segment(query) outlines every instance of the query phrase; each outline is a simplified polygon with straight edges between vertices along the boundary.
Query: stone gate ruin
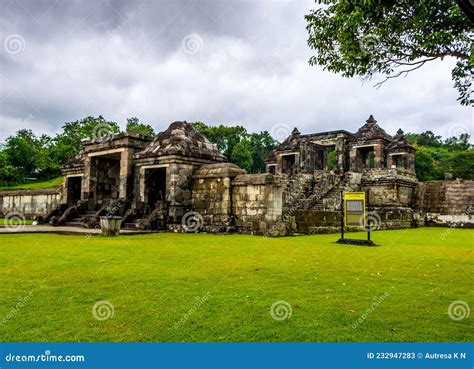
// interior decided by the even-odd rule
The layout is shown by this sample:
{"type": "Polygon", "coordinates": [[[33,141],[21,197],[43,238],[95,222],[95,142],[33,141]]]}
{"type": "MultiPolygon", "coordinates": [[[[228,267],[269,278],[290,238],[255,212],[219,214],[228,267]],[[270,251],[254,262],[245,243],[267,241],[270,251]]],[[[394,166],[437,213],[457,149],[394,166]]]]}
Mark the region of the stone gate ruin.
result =
{"type": "Polygon", "coordinates": [[[109,214],[122,217],[122,228],[158,230],[221,232],[240,232],[271,235],[306,234],[336,231],[340,221],[340,200],[342,191],[370,191],[371,217],[378,229],[402,228],[433,224],[472,226],[471,216],[474,191],[473,181],[445,181],[440,185],[418,182],[415,173],[415,149],[405,138],[401,129],[393,137],[386,133],[371,115],[356,133],[340,130],[303,135],[295,128],[288,138],[271,152],[266,161],[266,173],[251,174],[229,162],[222,153],[189,123],[176,121],[154,138],[124,134],[87,141],[80,155],[69,160],[62,168],[64,183],[58,194],[44,196],[55,200],[40,207],[21,199],[21,195],[0,193],[0,211],[5,213],[9,210],[24,212],[29,215],[41,213],[43,221],[58,226],[96,227],[100,217],[109,214]]]}

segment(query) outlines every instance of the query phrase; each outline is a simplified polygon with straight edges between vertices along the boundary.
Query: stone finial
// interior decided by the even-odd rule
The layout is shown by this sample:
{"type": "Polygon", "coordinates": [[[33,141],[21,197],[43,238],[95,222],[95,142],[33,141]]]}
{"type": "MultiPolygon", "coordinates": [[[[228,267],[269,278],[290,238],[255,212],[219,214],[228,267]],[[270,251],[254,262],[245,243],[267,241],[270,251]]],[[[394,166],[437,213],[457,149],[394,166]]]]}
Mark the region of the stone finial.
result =
{"type": "Polygon", "coordinates": [[[300,134],[299,130],[295,127],[292,132],[292,136],[299,136],[300,134]]]}
{"type": "Polygon", "coordinates": [[[398,135],[400,136],[404,134],[404,132],[400,127],[397,132],[397,136],[398,135]]]}
{"type": "Polygon", "coordinates": [[[370,115],[368,119],[367,118],[366,123],[374,124],[377,123],[377,122],[373,116],[374,115],[370,115]]]}

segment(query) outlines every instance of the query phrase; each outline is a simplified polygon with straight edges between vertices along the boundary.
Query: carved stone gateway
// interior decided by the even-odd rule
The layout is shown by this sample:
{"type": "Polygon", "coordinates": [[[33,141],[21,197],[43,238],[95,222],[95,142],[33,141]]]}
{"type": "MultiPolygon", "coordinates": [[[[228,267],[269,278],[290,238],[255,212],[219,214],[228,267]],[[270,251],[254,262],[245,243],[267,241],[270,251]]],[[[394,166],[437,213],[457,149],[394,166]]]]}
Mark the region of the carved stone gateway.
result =
{"type": "MultiPolygon", "coordinates": [[[[302,135],[296,127],[289,137],[271,152],[266,161],[266,173],[250,174],[233,164],[204,136],[187,122],[175,122],[154,138],[124,134],[85,142],[83,152],[63,165],[64,185],[54,206],[30,206],[31,209],[48,209],[49,213],[42,212],[43,218],[55,225],[98,227],[100,217],[119,217],[123,228],[135,229],[214,232],[240,232],[269,235],[304,234],[336,231],[340,220],[339,215],[341,191],[356,192],[370,190],[370,205],[378,228],[402,228],[438,222],[447,225],[462,218],[462,226],[471,226],[473,181],[465,181],[455,187],[455,181],[445,181],[443,185],[418,184],[415,173],[415,149],[405,138],[400,129],[393,138],[380,127],[371,115],[356,133],[340,130],[302,135]],[[462,193],[455,193],[450,188],[459,188],[462,193]],[[193,223],[192,227],[186,223],[190,218],[193,223]]],[[[14,194],[4,196],[0,193],[1,211],[15,210],[14,194]]]]}

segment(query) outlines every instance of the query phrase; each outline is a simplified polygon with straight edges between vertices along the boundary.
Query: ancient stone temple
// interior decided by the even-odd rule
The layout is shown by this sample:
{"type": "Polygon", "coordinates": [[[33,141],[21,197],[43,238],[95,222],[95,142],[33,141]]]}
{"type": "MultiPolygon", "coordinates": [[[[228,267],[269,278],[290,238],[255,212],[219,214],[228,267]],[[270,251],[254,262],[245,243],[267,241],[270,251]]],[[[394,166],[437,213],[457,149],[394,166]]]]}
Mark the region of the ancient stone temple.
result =
{"type": "Polygon", "coordinates": [[[152,230],[223,232],[240,232],[270,235],[304,234],[336,231],[340,223],[341,194],[345,191],[364,191],[369,194],[370,216],[377,229],[401,228],[430,224],[473,226],[472,215],[474,192],[474,181],[450,181],[431,183],[418,183],[415,173],[415,149],[405,138],[401,129],[392,137],[380,127],[371,115],[356,133],[343,130],[305,134],[301,134],[296,127],[288,137],[271,152],[266,161],[266,173],[250,174],[233,164],[205,137],[186,122],[175,122],[154,138],[124,134],[87,141],[80,155],[71,159],[63,166],[64,184],[59,193],[32,194],[0,193],[0,214],[11,210],[37,216],[41,214],[40,220],[58,226],[98,227],[100,216],[108,215],[119,216],[122,221],[122,228],[152,230]]]}

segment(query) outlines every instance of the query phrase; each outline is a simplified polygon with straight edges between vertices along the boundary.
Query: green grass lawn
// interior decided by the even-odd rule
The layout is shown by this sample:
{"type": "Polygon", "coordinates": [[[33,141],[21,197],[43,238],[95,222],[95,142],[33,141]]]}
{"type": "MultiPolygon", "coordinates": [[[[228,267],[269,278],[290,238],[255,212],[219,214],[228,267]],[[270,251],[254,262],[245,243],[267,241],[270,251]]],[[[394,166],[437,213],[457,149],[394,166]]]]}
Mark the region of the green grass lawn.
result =
{"type": "Polygon", "coordinates": [[[63,183],[63,177],[61,176],[56,178],[45,181],[35,182],[26,183],[8,187],[0,187],[0,191],[24,190],[25,190],[48,189],[60,187],[63,183]]]}
{"type": "Polygon", "coordinates": [[[474,337],[473,315],[456,322],[448,316],[448,306],[458,299],[474,308],[473,275],[474,230],[425,228],[398,231],[373,232],[372,238],[380,247],[347,246],[333,243],[339,235],[322,235],[274,239],[242,235],[219,235],[163,233],[112,238],[37,234],[0,235],[0,341],[472,341],[474,337]],[[103,300],[110,302],[114,310],[113,316],[103,321],[95,319],[92,312],[94,304],[103,300]],[[270,313],[271,305],[278,301],[287,301],[293,313],[284,320],[274,320],[270,313]]]}
{"type": "Polygon", "coordinates": [[[0,226],[3,225],[14,225],[23,224],[28,225],[32,224],[33,220],[25,220],[14,218],[8,219],[0,218],[0,226]]]}

